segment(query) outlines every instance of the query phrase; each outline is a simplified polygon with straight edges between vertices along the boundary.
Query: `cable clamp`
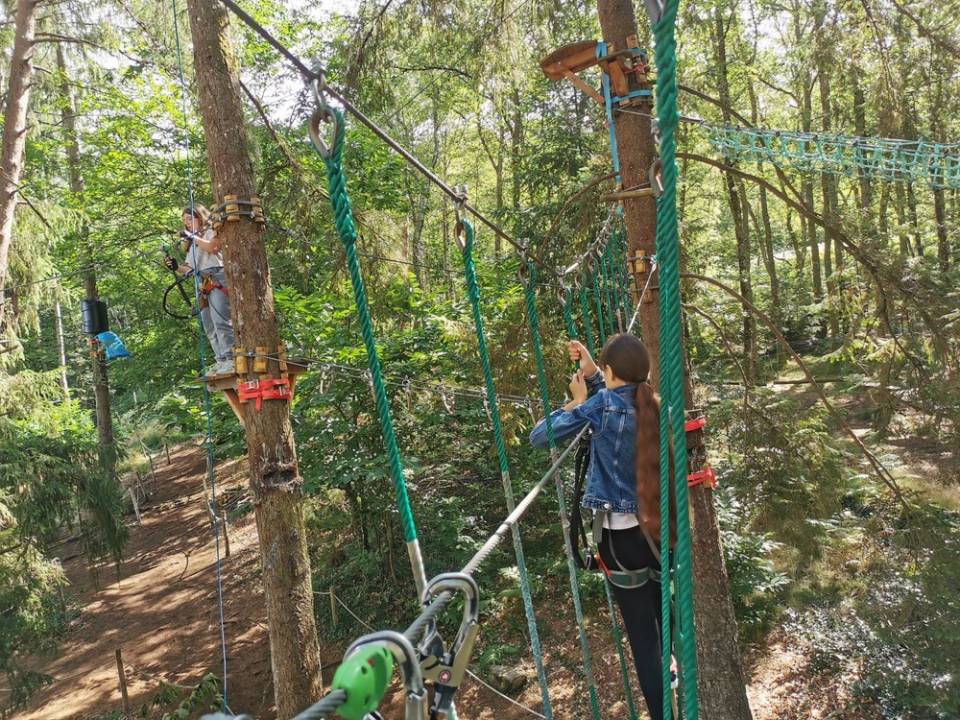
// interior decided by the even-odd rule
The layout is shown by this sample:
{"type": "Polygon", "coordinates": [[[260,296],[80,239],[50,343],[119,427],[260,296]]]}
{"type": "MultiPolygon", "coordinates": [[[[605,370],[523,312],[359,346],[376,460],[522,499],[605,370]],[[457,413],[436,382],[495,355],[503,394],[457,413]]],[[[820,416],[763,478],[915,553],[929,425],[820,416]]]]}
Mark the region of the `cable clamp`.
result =
{"type": "Polygon", "coordinates": [[[237,388],[237,394],[240,402],[255,401],[256,410],[261,411],[263,400],[284,400],[288,401],[291,399],[290,382],[288,378],[264,378],[257,380],[240,383],[237,388]]]}
{"type": "Polygon", "coordinates": [[[700,471],[692,473],[688,475],[688,486],[691,487],[702,485],[712,488],[716,487],[718,483],[718,479],[714,470],[708,463],[700,471]]]}

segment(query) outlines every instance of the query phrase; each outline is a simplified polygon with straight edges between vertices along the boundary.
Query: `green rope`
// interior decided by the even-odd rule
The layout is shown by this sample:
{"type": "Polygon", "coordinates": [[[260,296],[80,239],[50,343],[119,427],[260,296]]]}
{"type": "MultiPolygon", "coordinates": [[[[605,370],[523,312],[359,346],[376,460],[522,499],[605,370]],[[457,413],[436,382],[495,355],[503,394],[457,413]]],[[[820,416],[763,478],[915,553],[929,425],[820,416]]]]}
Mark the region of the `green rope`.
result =
{"type": "MultiPolygon", "coordinates": [[[[611,621],[612,635],[616,649],[627,702],[631,720],[637,720],[638,716],[632,690],[629,679],[629,670],[623,648],[622,632],[615,607],[610,582],[604,581],[604,585],[611,621]]],[[[568,294],[565,298],[564,307],[564,318],[568,335],[572,339],[579,339],[576,327],[573,320],[570,298],[568,294]]]]}
{"type": "Polygon", "coordinates": [[[600,346],[604,345],[607,339],[606,326],[598,279],[598,272],[590,272],[590,280],[594,305],[596,309],[597,319],[597,325],[600,337],[600,346]]]}
{"type": "MultiPolygon", "coordinates": [[[[481,307],[481,298],[473,256],[474,228],[469,221],[463,219],[464,239],[462,254],[467,292],[471,307],[485,385],[486,397],[496,448],[508,513],[512,513],[515,508],[507,451],[486,338],[481,307]]],[[[518,524],[513,524],[511,529],[519,575],[521,592],[526,616],[532,651],[539,681],[544,714],[548,719],[553,717],[547,679],[522,542],[518,524]]]]}
{"type": "Polygon", "coordinates": [[[587,347],[592,356],[596,356],[596,350],[594,340],[594,331],[591,319],[591,314],[587,292],[585,285],[580,288],[579,296],[581,315],[581,321],[584,328],[584,339],[587,347]]]}
{"type": "Polygon", "coordinates": [[[394,428],[381,367],[377,352],[375,337],[367,297],[356,250],[357,233],[342,163],[345,135],[345,121],[341,111],[331,108],[335,133],[331,153],[323,157],[328,173],[330,201],[333,209],[337,231],[345,252],[364,344],[366,349],[380,426],[386,449],[404,536],[410,556],[415,582],[420,593],[425,588],[426,580],[417,535],[417,531],[406,486],[403,464],[394,428]]]}
{"type": "Polygon", "coordinates": [[[626,236],[622,226],[618,229],[617,242],[617,257],[616,262],[619,269],[619,286],[620,294],[619,301],[623,317],[624,331],[626,331],[632,317],[632,304],[630,292],[630,274],[627,260],[628,252],[628,248],[626,242],[626,236]]]}
{"type": "Polygon", "coordinates": [[[618,333],[618,327],[615,321],[616,313],[616,305],[613,300],[613,294],[609,261],[611,245],[609,239],[604,248],[600,260],[602,279],[602,298],[606,306],[606,316],[609,336],[618,333]]]}
{"type": "MultiPolygon", "coordinates": [[[[563,481],[559,472],[555,477],[558,505],[564,539],[564,546],[583,662],[583,670],[588,687],[592,717],[596,720],[601,719],[598,694],[592,668],[591,655],[585,627],[576,566],[570,532],[570,524],[565,503],[563,481]]],[[[547,436],[552,455],[556,455],[557,449],[551,417],[551,407],[536,302],[536,266],[529,262],[527,281],[524,288],[531,339],[534,351],[538,380],[545,417],[547,436]]]]}
{"type": "Polygon", "coordinates": [[[562,298],[562,307],[565,324],[567,328],[569,336],[573,338],[579,337],[574,320],[573,313],[573,293],[565,287],[562,298]]]}
{"type": "MultiPolygon", "coordinates": [[[[656,252],[659,259],[660,311],[660,392],[662,400],[660,415],[661,531],[661,551],[663,567],[669,569],[669,498],[671,439],[677,464],[675,478],[677,540],[675,564],[675,580],[679,603],[678,643],[681,675],[683,685],[684,717],[688,720],[698,720],[697,660],[693,613],[692,547],[688,512],[687,457],[684,405],[684,379],[679,272],[679,236],[676,198],[678,171],[676,161],[676,128],[678,123],[675,24],[679,0],[666,0],[663,15],[654,24],[657,79],[657,106],[663,191],[657,202],[656,252]]],[[[664,671],[664,717],[672,717],[669,687],[670,629],[670,583],[663,581],[661,601],[664,671]]]]}

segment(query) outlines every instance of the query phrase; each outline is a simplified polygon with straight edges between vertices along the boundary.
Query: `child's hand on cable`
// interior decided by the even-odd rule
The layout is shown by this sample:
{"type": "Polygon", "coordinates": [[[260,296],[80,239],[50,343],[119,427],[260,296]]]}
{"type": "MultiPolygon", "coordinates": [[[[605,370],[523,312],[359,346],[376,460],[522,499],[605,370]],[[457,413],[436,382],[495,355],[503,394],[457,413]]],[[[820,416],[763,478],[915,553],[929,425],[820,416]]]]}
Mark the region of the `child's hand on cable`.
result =
{"type": "Polygon", "coordinates": [[[579,405],[588,400],[588,391],[584,377],[583,371],[579,371],[573,374],[569,387],[570,394],[573,402],[579,405]]]}
{"type": "Polygon", "coordinates": [[[582,343],[577,340],[571,339],[568,346],[571,361],[574,363],[579,363],[579,368],[585,378],[591,377],[597,372],[598,368],[591,356],[588,350],[582,343]]]}

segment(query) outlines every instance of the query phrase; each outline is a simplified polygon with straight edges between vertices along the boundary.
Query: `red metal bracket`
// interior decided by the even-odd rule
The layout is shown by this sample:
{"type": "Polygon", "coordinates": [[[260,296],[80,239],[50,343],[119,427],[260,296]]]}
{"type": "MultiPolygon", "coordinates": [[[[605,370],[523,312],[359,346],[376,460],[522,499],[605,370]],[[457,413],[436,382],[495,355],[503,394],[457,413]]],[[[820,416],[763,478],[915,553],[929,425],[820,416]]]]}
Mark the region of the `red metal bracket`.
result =
{"type": "Polygon", "coordinates": [[[704,465],[700,471],[688,475],[688,487],[694,487],[700,484],[705,485],[711,488],[715,488],[718,484],[716,473],[710,465],[704,465]]]}
{"type": "Polygon", "coordinates": [[[263,379],[240,383],[236,389],[240,403],[255,400],[256,411],[261,411],[263,400],[291,400],[290,382],[288,378],[265,378],[263,379]]]}
{"type": "Polygon", "coordinates": [[[706,424],[706,417],[700,417],[687,421],[685,424],[685,432],[690,433],[705,428],[706,424]]]}

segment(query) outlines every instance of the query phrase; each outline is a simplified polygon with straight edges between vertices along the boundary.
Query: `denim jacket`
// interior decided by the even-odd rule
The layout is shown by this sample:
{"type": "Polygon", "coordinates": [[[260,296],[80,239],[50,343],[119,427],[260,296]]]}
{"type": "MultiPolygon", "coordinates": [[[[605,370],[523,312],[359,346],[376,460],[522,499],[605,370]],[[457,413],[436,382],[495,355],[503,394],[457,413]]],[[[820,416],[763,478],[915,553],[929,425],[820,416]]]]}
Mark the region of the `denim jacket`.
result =
{"type": "MultiPolygon", "coordinates": [[[[636,492],[635,459],[636,418],[635,404],[636,384],[628,384],[609,391],[605,388],[602,374],[598,371],[587,380],[589,396],[587,401],[570,411],[556,410],[550,415],[556,442],[575,436],[588,423],[592,428],[591,455],[586,489],[582,503],[583,507],[621,513],[638,513],[638,506],[636,492]]],[[[530,442],[536,447],[548,447],[548,438],[545,418],[531,431],[530,442]]]]}

